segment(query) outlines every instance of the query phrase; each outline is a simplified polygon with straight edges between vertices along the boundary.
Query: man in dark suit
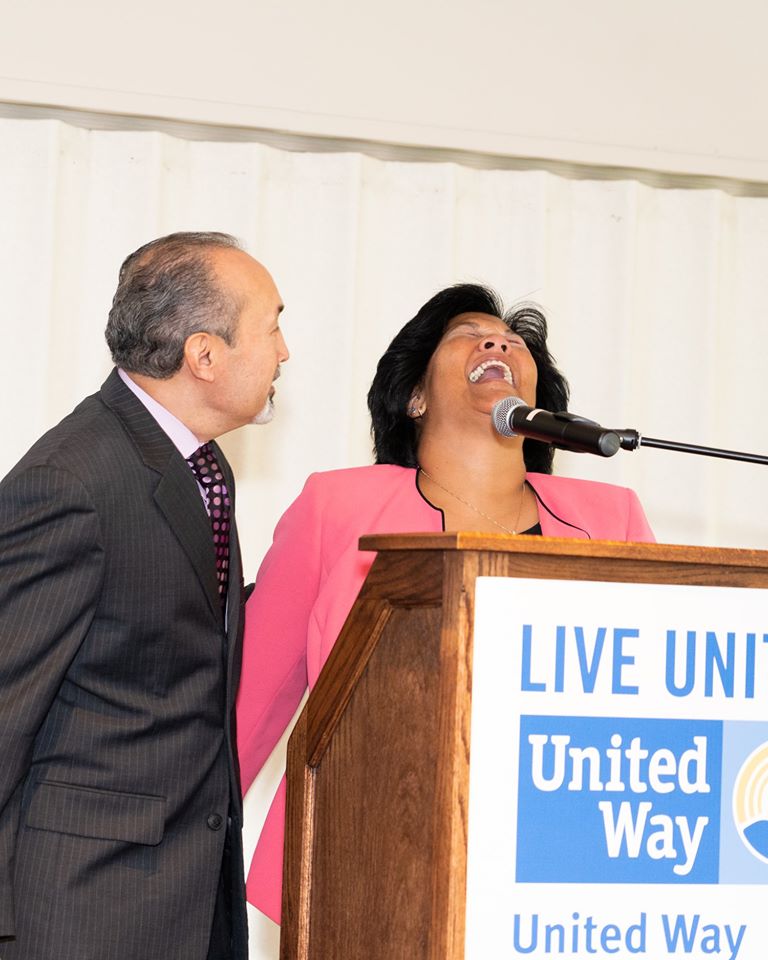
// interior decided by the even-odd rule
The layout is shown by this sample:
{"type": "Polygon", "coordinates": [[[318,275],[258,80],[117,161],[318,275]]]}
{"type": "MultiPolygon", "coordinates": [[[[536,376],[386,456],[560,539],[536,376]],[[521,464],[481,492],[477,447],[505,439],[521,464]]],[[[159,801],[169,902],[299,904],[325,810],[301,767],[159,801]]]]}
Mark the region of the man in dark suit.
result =
{"type": "Polygon", "coordinates": [[[37,442],[0,485],[0,956],[4,960],[246,960],[247,934],[243,884],[240,796],[231,717],[239,673],[243,583],[235,526],[233,476],[213,438],[249,422],[264,422],[271,417],[274,380],[288,354],[277,319],[283,306],[270,274],[223,234],[175,234],[147,244],[124,261],[106,331],[116,368],[101,388],[37,442]]]}

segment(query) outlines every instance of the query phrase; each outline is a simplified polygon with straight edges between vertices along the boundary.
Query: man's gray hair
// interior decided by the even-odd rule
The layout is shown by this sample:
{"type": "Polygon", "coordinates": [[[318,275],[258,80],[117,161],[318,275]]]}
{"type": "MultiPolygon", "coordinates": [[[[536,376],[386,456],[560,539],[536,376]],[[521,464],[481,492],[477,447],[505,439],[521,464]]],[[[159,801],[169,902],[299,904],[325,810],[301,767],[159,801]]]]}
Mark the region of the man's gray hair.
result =
{"type": "Polygon", "coordinates": [[[213,248],[243,249],[237,239],[227,234],[215,232],[178,232],[149,242],[127,257],[120,268],[118,286],[113,299],[105,334],[115,364],[128,371],[160,379],[170,378],[182,367],[184,343],[194,332],[205,332],[217,335],[230,345],[234,342],[240,305],[219,286],[209,254],[213,248]]]}

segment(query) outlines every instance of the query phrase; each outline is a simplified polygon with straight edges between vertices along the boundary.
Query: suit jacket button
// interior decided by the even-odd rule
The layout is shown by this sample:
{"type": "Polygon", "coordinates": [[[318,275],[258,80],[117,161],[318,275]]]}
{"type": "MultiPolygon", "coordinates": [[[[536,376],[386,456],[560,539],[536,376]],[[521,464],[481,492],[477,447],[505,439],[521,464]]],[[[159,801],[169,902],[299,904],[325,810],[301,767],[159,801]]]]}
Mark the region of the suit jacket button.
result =
{"type": "Polygon", "coordinates": [[[220,829],[223,823],[223,817],[217,813],[212,813],[207,818],[207,825],[210,829],[215,831],[220,829]]]}

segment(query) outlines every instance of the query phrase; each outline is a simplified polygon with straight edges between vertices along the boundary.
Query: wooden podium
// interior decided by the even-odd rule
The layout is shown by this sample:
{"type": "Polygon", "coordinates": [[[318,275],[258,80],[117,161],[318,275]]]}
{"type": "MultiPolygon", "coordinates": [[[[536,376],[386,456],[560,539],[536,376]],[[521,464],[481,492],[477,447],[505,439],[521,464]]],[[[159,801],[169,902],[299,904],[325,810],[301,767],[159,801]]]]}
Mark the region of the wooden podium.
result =
{"type": "Polygon", "coordinates": [[[291,737],[288,753],[288,789],[280,960],[461,960],[464,956],[470,710],[475,579],[480,576],[768,588],[768,552],[456,533],[452,534],[370,536],[361,539],[361,549],[378,551],[377,558],[291,737]]]}

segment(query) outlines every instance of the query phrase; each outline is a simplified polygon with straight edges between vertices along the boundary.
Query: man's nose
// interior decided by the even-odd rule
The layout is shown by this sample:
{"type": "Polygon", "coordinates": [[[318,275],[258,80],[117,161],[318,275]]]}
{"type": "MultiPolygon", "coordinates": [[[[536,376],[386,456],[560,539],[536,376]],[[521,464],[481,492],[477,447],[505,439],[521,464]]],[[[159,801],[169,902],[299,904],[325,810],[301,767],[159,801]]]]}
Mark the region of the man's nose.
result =
{"type": "Polygon", "coordinates": [[[500,338],[492,338],[486,339],[483,343],[483,349],[486,350],[498,349],[505,353],[508,348],[508,343],[503,338],[499,337],[500,338]]]}

